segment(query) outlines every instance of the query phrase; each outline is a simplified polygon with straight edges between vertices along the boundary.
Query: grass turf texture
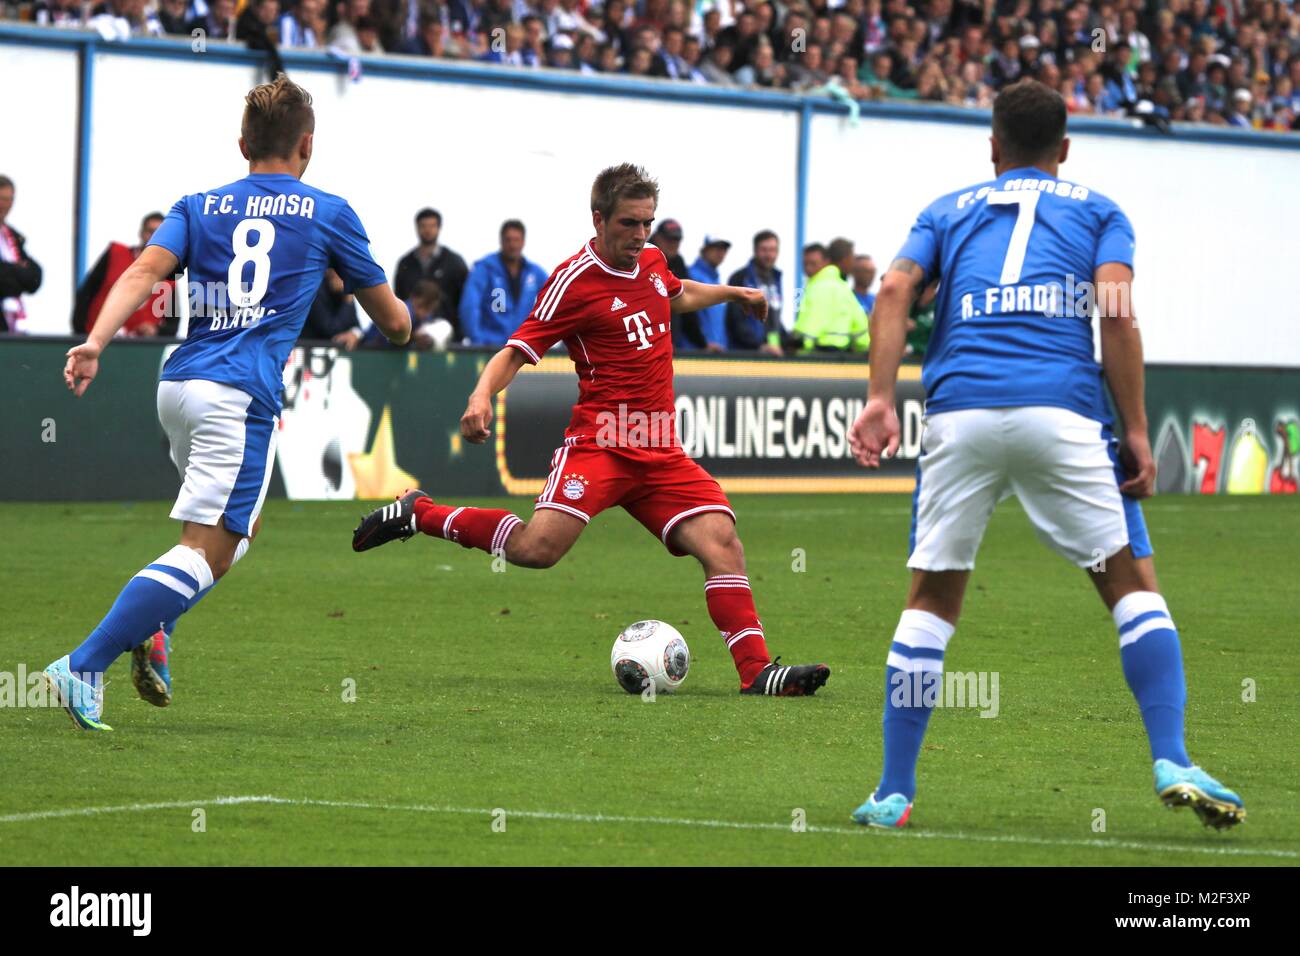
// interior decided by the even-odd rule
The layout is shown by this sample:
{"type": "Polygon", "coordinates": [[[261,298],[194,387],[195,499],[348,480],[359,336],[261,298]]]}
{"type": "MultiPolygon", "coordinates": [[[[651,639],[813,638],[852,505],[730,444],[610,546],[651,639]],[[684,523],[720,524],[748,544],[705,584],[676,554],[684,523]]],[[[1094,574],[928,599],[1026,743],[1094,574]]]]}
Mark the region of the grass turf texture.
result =
{"type": "MultiPolygon", "coordinates": [[[[348,547],[359,505],[270,502],[262,536],[243,563],[177,628],[173,661],[175,703],[160,711],[135,698],[125,656],[109,671],[105,734],[78,733],[60,711],[0,708],[0,845],[9,864],[779,864],[1296,865],[1300,842],[1293,584],[1300,521],[1294,499],[1163,498],[1147,505],[1162,586],[1181,633],[1190,691],[1188,742],[1193,758],[1245,796],[1250,819],[1231,833],[1204,831],[1190,811],[1168,812],[1155,799],[1141,720],[1122,678],[1113,625],[1083,575],[1041,547],[1015,503],[995,513],[946,663],[950,670],[999,672],[1000,715],[983,720],[974,709],[936,711],[923,753],[910,836],[855,829],[847,818],[878,777],[884,659],[905,593],[909,501],[903,496],[749,496],[735,499],[751,578],[771,649],[788,663],[828,661],[832,681],[811,701],[739,698],[731,660],[706,614],[698,564],[673,557],[620,510],[600,516],[556,569],[492,571],[490,557],[426,537],[357,556],[348,547]],[[610,645],[622,626],[660,616],[681,629],[692,649],[691,674],[680,693],[647,703],[618,689],[608,667],[610,645]],[[515,815],[514,811],[766,823],[768,830],[515,815]],[[35,811],[177,802],[170,809],[13,821],[35,811]],[[377,805],[373,808],[201,802],[238,794],[377,805]],[[206,832],[192,832],[192,809],[206,807],[206,832]],[[811,832],[790,832],[795,809],[804,811],[811,832]],[[505,832],[493,831],[491,809],[505,808],[505,832]],[[1244,679],[1256,681],[1257,702],[1242,702],[1244,679]],[[1096,808],[1105,811],[1106,832],[1093,832],[1096,808]],[[415,812],[412,805],[484,812],[415,812]],[[355,703],[343,702],[346,680],[355,680],[355,703]],[[800,548],[807,571],[791,570],[800,548]]],[[[0,536],[8,544],[0,670],[38,669],[82,640],[132,573],[174,544],[177,530],[161,502],[130,505],[0,505],[0,536]]]]}

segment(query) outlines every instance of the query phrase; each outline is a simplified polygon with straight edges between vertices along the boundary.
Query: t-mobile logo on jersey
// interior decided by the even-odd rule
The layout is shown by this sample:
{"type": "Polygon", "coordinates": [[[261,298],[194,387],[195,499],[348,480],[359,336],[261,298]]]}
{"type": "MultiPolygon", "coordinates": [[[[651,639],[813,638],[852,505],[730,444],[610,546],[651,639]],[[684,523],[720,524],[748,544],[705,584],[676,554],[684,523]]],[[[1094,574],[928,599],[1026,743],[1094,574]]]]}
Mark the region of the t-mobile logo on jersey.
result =
{"type": "Polygon", "coordinates": [[[622,317],[627,333],[628,342],[639,342],[636,350],[644,350],[652,347],[650,339],[656,332],[661,333],[665,332],[667,328],[666,323],[659,323],[657,330],[645,310],[622,317]]]}

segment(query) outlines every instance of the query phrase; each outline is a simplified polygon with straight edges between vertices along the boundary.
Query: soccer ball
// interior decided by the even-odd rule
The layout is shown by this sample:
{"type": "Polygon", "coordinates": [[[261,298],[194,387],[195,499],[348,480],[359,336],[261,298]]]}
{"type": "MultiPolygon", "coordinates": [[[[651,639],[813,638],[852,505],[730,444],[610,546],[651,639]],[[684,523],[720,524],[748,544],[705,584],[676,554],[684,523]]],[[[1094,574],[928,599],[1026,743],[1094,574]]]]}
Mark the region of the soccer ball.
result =
{"type": "Polygon", "coordinates": [[[645,620],[629,625],[615,640],[611,654],[611,669],[620,686],[629,693],[638,694],[653,684],[655,693],[668,693],[680,686],[687,676],[690,660],[688,647],[682,635],[668,623],[656,620],[645,620]]]}

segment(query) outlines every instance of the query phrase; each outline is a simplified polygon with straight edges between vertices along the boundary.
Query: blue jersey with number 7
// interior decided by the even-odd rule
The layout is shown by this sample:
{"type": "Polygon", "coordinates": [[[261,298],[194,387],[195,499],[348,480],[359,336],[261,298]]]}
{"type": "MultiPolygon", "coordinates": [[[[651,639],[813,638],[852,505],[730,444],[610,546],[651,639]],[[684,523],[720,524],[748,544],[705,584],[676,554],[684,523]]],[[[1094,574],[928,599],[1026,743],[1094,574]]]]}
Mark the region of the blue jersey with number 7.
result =
{"type": "MultiPolygon", "coordinates": [[[[929,411],[1044,405],[1067,408],[1101,422],[1110,422],[1100,366],[1096,363],[1091,319],[1095,270],[1105,262],[1133,266],[1134,236],[1130,221],[1114,202],[1088,188],[1055,178],[1035,167],[1007,171],[996,179],[942,197],[922,211],[897,257],[913,260],[924,270],[926,284],[939,277],[934,326],[921,372],[929,411]]],[[[1109,290],[1099,290],[1095,299],[1102,304],[1109,290]]]]}
{"type": "Polygon", "coordinates": [[[312,187],[289,174],[251,174],[236,182],[180,199],[149,241],[177,255],[181,268],[188,268],[190,315],[188,336],[164,364],[162,381],[201,379],[222,383],[247,392],[278,414],[281,406],[282,370],[320,287],[325,269],[332,266],[342,278],[347,292],[383,284],[387,277],[372,257],[366,232],[352,208],[343,199],[312,187]]]}

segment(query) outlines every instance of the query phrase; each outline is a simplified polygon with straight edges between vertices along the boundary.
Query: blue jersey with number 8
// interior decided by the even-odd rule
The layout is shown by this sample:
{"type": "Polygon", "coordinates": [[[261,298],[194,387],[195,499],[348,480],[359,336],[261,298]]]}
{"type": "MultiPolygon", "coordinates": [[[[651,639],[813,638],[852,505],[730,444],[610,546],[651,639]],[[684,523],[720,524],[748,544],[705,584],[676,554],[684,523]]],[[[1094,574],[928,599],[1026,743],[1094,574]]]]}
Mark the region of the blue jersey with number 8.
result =
{"type": "Polygon", "coordinates": [[[278,413],[281,406],[282,370],[320,287],[325,269],[332,266],[342,278],[347,292],[383,284],[387,277],[372,257],[366,232],[352,208],[343,199],[312,187],[288,174],[251,174],[235,183],[179,199],[149,242],[173,253],[188,271],[190,314],[188,337],[169,358],[160,377],[167,382],[200,379],[222,383],[247,392],[278,413]]]}
{"type": "MultiPolygon", "coordinates": [[[[924,271],[926,284],[939,277],[934,326],[922,369],[927,411],[1043,405],[1067,408],[1101,422],[1110,422],[1100,366],[1096,363],[1091,318],[1096,267],[1111,262],[1133,266],[1134,236],[1130,221],[1114,202],[1088,188],[1054,178],[1035,167],[1006,171],[995,180],[944,196],[923,210],[897,257],[915,261],[924,271]]],[[[1104,302],[1109,290],[1099,290],[1096,301],[1104,302]]]]}

